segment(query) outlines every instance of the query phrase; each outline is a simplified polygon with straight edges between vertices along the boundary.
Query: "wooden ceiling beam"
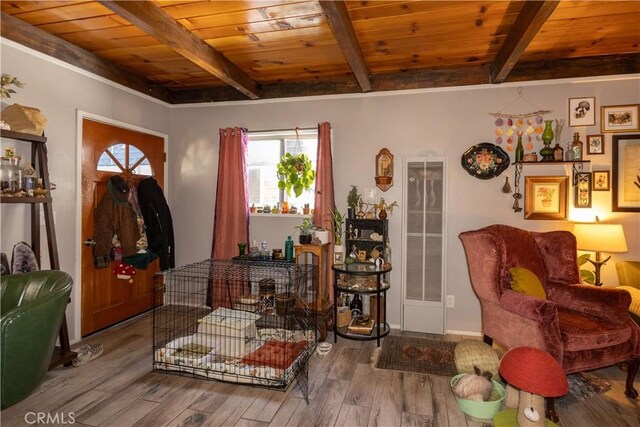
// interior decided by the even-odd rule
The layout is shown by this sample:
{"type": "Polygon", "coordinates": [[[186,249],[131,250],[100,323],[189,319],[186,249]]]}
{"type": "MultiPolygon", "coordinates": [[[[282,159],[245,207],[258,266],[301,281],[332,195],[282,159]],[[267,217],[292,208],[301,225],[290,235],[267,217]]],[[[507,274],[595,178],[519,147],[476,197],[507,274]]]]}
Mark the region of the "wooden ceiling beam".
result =
{"type": "MultiPolygon", "coordinates": [[[[640,73],[640,54],[628,54],[569,59],[521,62],[514,67],[507,80],[508,82],[587,77],[607,75],[619,75],[640,73]]],[[[490,84],[489,75],[489,65],[448,69],[413,71],[374,75],[372,79],[372,92],[382,91],[404,90],[472,85],[490,84]]],[[[291,83],[265,84],[263,88],[263,98],[267,99],[356,93],[360,92],[360,87],[354,78],[349,78],[307,83],[291,83]]],[[[172,100],[175,104],[233,101],[243,99],[240,94],[226,87],[221,88],[174,90],[172,94],[172,100]]]]}
{"type": "Polygon", "coordinates": [[[184,57],[228,84],[251,99],[260,99],[260,85],[241,69],[216,50],[177,21],[153,2],[143,1],[113,1],[99,0],[99,3],[165,44],[184,57]]]}
{"type": "Polygon", "coordinates": [[[330,27],[341,48],[344,55],[362,91],[367,92],[372,89],[371,82],[368,69],[346,6],[343,1],[332,1],[321,0],[319,3],[323,10],[327,18],[330,27]]]}
{"type": "Polygon", "coordinates": [[[523,5],[506,39],[503,43],[493,62],[491,72],[491,83],[502,83],[507,77],[537,33],[561,1],[547,1],[527,0],[523,5]]]}
{"type": "Polygon", "coordinates": [[[92,53],[27,23],[2,11],[0,18],[0,32],[1,36],[39,52],[55,58],[106,79],[165,102],[170,102],[170,91],[164,87],[116,66],[110,62],[97,56],[92,53]]]}

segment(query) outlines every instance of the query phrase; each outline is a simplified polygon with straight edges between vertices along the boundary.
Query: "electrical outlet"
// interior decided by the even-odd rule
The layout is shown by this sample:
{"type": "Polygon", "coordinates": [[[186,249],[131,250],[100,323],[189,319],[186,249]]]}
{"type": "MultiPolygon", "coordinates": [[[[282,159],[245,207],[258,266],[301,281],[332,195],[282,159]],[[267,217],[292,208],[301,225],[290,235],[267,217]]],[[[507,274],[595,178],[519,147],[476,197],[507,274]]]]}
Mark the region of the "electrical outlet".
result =
{"type": "Polygon", "coordinates": [[[447,295],[446,298],[446,308],[454,308],[455,306],[455,296],[453,295],[447,295]]]}

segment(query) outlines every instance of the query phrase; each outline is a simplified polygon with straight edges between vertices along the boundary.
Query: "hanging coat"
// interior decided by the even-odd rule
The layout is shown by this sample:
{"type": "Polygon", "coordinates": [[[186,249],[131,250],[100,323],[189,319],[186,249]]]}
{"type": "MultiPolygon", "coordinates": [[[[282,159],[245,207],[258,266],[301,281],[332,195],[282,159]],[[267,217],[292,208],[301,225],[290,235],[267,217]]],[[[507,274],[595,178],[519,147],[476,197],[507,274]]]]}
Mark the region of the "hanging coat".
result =
{"type": "Polygon", "coordinates": [[[115,175],[110,178],[107,184],[108,191],[103,196],[94,212],[94,239],[96,243],[94,247],[94,259],[96,268],[104,268],[109,266],[114,234],[119,238],[123,256],[131,256],[137,254],[136,242],[140,237],[136,215],[128,201],[129,190],[127,185],[122,177],[115,175]]]}
{"type": "Polygon", "coordinates": [[[148,244],[148,249],[159,255],[161,271],[175,267],[175,258],[174,235],[171,213],[162,189],[153,177],[149,177],[140,181],[137,189],[139,205],[143,216],[147,234],[148,244]]]}

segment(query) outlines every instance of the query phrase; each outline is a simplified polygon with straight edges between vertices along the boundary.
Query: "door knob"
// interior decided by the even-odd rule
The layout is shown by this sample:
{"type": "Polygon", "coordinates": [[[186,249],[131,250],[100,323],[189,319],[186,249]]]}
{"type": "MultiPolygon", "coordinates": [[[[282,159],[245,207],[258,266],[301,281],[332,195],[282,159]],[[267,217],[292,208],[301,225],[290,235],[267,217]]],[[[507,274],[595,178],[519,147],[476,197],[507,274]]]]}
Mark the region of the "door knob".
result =
{"type": "Polygon", "coordinates": [[[96,241],[92,238],[89,238],[83,242],[85,246],[94,246],[96,245],[96,241]]]}

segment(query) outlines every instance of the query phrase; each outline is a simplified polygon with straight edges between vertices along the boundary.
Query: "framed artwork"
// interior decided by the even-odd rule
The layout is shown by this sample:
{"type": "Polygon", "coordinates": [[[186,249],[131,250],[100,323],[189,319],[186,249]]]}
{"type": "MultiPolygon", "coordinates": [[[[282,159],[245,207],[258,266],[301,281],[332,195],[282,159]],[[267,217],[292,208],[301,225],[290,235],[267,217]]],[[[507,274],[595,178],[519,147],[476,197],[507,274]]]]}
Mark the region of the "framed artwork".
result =
{"type": "Polygon", "coordinates": [[[612,139],[613,140],[612,161],[612,210],[618,212],[640,212],[640,134],[632,134],[630,135],[614,135],[612,139]]]}
{"type": "Polygon", "coordinates": [[[592,171],[592,191],[610,191],[610,171],[592,171]]]}
{"type": "Polygon", "coordinates": [[[592,172],[577,172],[575,175],[575,180],[574,207],[577,208],[590,208],[592,204],[592,172]]]}
{"type": "Polygon", "coordinates": [[[598,155],[605,154],[605,149],[604,136],[602,133],[597,135],[587,135],[587,155],[598,155]]]}
{"type": "Polygon", "coordinates": [[[627,132],[640,130],[639,122],[638,120],[640,104],[629,104],[631,105],[605,106],[601,107],[601,114],[602,118],[601,123],[601,132],[627,132]]]}
{"type": "Polygon", "coordinates": [[[566,219],[567,215],[567,200],[568,176],[527,176],[525,179],[525,211],[524,216],[526,220],[557,220],[566,219]]]}
{"type": "Polygon", "coordinates": [[[334,264],[340,264],[344,263],[344,252],[334,252],[334,264]]]}
{"type": "Polygon", "coordinates": [[[358,261],[362,262],[366,262],[367,256],[367,251],[365,250],[358,250],[357,255],[357,257],[358,261]]]}
{"type": "Polygon", "coordinates": [[[569,98],[569,127],[586,126],[595,126],[595,120],[596,106],[594,97],[584,97],[580,98],[569,98]]]}

